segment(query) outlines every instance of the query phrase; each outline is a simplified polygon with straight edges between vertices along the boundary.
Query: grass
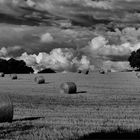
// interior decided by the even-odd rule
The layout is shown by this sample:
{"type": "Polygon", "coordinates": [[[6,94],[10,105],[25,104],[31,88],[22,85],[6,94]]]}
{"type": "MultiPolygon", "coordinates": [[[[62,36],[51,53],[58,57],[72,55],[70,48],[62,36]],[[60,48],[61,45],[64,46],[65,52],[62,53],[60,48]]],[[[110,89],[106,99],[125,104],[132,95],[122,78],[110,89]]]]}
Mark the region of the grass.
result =
{"type": "Polygon", "coordinates": [[[140,79],[137,78],[133,72],[131,73],[109,73],[105,75],[100,74],[96,73],[92,73],[88,75],[80,74],[69,73],[65,74],[43,74],[46,80],[46,84],[39,85],[34,82],[34,77],[37,75],[18,75],[19,79],[14,81],[10,79],[8,74],[5,78],[0,78],[0,89],[1,93],[8,93],[10,96],[14,104],[14,119],[12,123],[0,123],[0,139],[15,139],[24,140],[28,139],[35,140],[47,140],[45,139],[53,140],[60,139],[58,140],[83,139],[89,139],[96,136],[99,138],[98,135],[102,134],[108,136],[113,134],[117,134],[118,130],[122,132],[122,134],[139,134],[140,124],[140,79]],[[78,94],[72,95],[59,93],[59,87],[61,83],[67,81],[71,81],[76,83],[78,88],[78,94]]]}

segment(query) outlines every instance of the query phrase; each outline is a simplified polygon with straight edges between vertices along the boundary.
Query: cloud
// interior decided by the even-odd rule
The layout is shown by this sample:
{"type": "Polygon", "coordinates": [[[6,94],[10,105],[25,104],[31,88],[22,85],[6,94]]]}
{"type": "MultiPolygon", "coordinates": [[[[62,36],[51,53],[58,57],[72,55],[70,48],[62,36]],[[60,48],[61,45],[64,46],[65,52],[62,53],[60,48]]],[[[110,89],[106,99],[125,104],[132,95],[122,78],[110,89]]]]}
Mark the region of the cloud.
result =
{"type": "Polygon", "coordinates": [[[26,0],[27,5],[30,7],[35,7],[36,5],[36,3],[34,1],[30,0],[26,0]]]}
{"type": "Polygon", "coordinates": [[[12,47],[2,47],[0,50],[0,57],[7,58],[14,57],[14,54],[18,52],[22,53],[21,52],[23,51],[22,47],[18,46],[14,46],[12,47]]]}
{"type": "Polygon", "coordinates": [[[3,46],[0,50],[0,57],[5,57],[8,53],[7,49],[4,47],[3,46]]]}
{"type": "Polygon", "coordinates": [[[128,42],[133,43],[131,44],[138,43],[140,40],[140,28],[137,29],[133,27],[128,27],[124,28],[121,32],[120,30],[116,28],[115,31],[116,32],[112,32],[108,31],[107,34],[107,38],[109,42],[109,43],[114,44],[120,44],[128,42]]]}
{"type": "Polygon", "coordinates": [[[90,62],[89,58],[87,57],[88,56],[82,55],[81,59],[78,59],[76,56],[73,60],[73,64],[75,64],[77,68],[78,69],[82,70],[86,70],[90,69],[93,70],[94,68],[94,66],[89,66],[91,65],[90,62]]]}
{"type": "Polygon", "coordinates": [[[106,23],[106,29],[110,25],[109,22],[117,24],[124,23],[126,27],[128,23],[133,23],[130,25],[135,26],[134,22],[135,23],[139,23],[139,19],[140,15],[139,13],[140,3],[138,0],[107,0],[105,1],[101,0],[97,1],[87,0],[40,0],[41,1],[33,0],[25,0],[27,1],[19,0],[0,0],[0,22],[4,24],[0,24],[0,44],[2,48],[0,52],[0,55],[6,57],[20,55],[24,52],[28,52],[22,55],[23,59],[27,58],[26,59],[27,65],[33,65],[36,69],[45,68],[48,64],[48,66],[52,67],[54,62],[54,68],[60,70],[64,69],[73,70],[79,67],[89,67],[93,61],[112,61],[111,65],[116,62],[125,62],[129,56],[131,52],[139,48],[140,48],[140,29],[132,28],[126,28],[121,30],[117,29],[113,32],[109,32],[105,33],[104,32],[105,36],[101,36],[95,37],[96,33],[92,30],[88,28],[83,28],[76,26],[72,25],[78,23],[79,26],[90,26],[95,27],[94,24],[106,23]],[[73,53],[70,48],[77,48],[81,51],[80,58],[73,53]],[[56,23],[65,23],[65,21],[70,21],[66,29],[62,27],[56,23]],[[64,55],[67,54],[70,58],[64,55]],[[47,43],[51,43],[46,46],[47,43]],[[82,47],[87,45],[85,48],[82,47]],[[86,44],[90,41],[88,45],[86,44]],[[39,62],[40,58],[42,60],[39,62]],[[67,48],[68,50],[63,49],[67,48]],[[43,52],[45,53],[38,53],[43,52]],[[54,57],[57,56],[58,58],[54,57]]]}
{"type": "Polygon", "coordinates": [[[50,43],[54,41],[54,40],[53,36],[49,33],[44,33],[46,34],[41,35],[41,42],[44,43],[50,43]]]}
{"type": "MultiPolygon", "coordinates": [[[[139,28],[138,30],[131,28],[127,28],[121,31],[117,30],[115,31],[117,32],[108,32],[106,36],[99,36],[95,37],[90,41],[86,47],[78,49],[78,52],[73,49],[65,48],[60,48],[54,49],[49,53],[43,52],[45,53],[39,53],[38,55],[34,54],[33,55],[29,55],[26,53],[21,56],[20,59],[25,60],[28,66],[32,66],[35,70],[41,70],[47,68],[52,68],[59,71],[64,71],[62,70],[71,71],[75,71],[79,68],[80,69],[90,69],[90,66],[93,70],[96,66],[96,63],[98,68],[104,67],[110,69],[116,70],[117,71],[128,70],[130,67],[128,61],[128,57],[130,56],[131,52],[136,50],[140,48],[139,37],[139,28]],[[120,41],[116,41],[116,44],[110,37],[114,37],[113,40],[116,36],[120,36],[118,40],[122,40],[120,41]]],[[[78,36],[77,32],[75,32],[72,30],[66,30],[61,32],[68,34],[68,36],[75,35],[76,37],[78,36]]]]}
{"type": "Polygon", "coordinates": [[[130,66],[128,61],[122,61],[124,62],[120,61],[116,62],[108,60],[109,61],[104,61],[103,64],[102,68],[105,70],[111,70],[113,72],[119,71],[123,71],[132,70],[132,68],[130,66]]]}
{"type": "Polygon", "coordinates": [[[130,56],[131,52],[137,50],[139,47],[140,49],[140,43],[133,44],[129,42],[124,43],[119,45],[115,45],[115,44],[110,45],[108,40],[104,37],[103,36],[100,36],[93,38],[87,47],[86,47],[82,50],[90,54],[91,54],[92,57],[98,57],[104,60],[121,61],[127,61],[129,56],[130,56]]]}
{"type": "Polygon", "coordinates": [[[85,0],[83,1],[87,4],[84,5],[94,8],[108,9],[113,9],[112,4],[110,1],[93,1],[89,0],[85,0]]]}
{"type": "MultiPolygon", "coordinates": [[[[24,52],[31,54],[35,53],[36,54],[40,52],[45,52],[49,53],[52,49],[57,48],[76,48],[76,45],[80,47],[81,48],[88,44],[86,43],[89,41],[94,37],[94,33],[93,31],[88,29],[89,28],[80,28],[76,27],[73,29],[62,29],[58,27],[35,26],[19,25],[0,24],[0,47],[5,46],[5,47],[20,46],[23,48],[24,52]],[[43,36],[44,40],[43,41],[45,42],[41,42],[41,36],[43,36]],[[46,47],[46,44],[50,44],[48,45],[46,47]],[[46,33],[46,37],[45,35],[46,33]]],[[[20,51],[19,54],[17,51],[17,56],[21,55],[20,51]]]]}
{"type": "Polygon", "coordinates": [[[46,68],[51,68],[57,71],[75,71],[79,68],[84,69],[88,69],[90,65],[90,62],[87,56],[81,56],[81,59],[77,57],[74,50],[73,49],[63,48],[59,48],[57,49],[53,49],[49,54],[44,52],[37,54],[39,55],[31,54],[24,53],[17,59],[22,60],[24,60],[28,66],[32,67],[36,72],[42,70],[46,68]]]}
{"type": "Polygon", "coordinates": [[[36,8],[37,9],[41,11],[45,11],[50,13],[56,16],[60,16],[64,18],[69,19],[75,22],[79,23],[79,25],[90,26],[91,26],[94,24],[106,21],[110,22],[114,21],[127,22],[138,22],[138,19],[140,4],[139,0],[134,1],[120,0],[107,0],[105,1],[101,0],[97,1],[87,0],[56,0],[52,1],[50,0],[46,0],[43,2],[37,3],[36,8]],[[136,14],[137,12],[137,16],[136,14]]]}
{"type": "Polygon", "coordinates": [[[22,54],[18,59],[23,60],[25,61],[27,66],[32,66],[32,67],[36,65],[37,64],[36,59],[36,55],[35,54],[33,55],[28,55],[26,52],[22,54]]]}
{"type": "Polygon", "coordinates": [[[130,69],[130,65],[129,64],[128,59],[132,52],[137,50],[140,49],[140,41],[139,34],[140,36],[140,31],[138,28],[137,30],[134,28],[126,28],[121,31],[117,29],[116,32],[108,32],[107,35],[103,36],[99,35],[99,36],[93,38],[84,49],[82,47],[80,51],[89,58],[90,58],[90,65],[94,63],[95,67],[100,68],[102,67],[106,69],[110,69],[114,71],[122,71],[130,69]]]}
{"type": "MultiPolygon", "coordinates": [[[[62,19],[66,19],[79,23],[79,25],[90,26],[94,24],[106,21],[110,22],[114,21],[127,22],[138,22],[139,20],[139,12],[140,4],[139,0],[130,1],[126,0],[107,0],[105,1],[101,0],[97,1],[87,0],[45,0],[38,1],[34,0],[10,0],[12,1],[6,0],[1,0],[0,3],[1,3],[0,8],[0,14],[4,14],[6,16],[5,17],[10,15],[10,18],[12,18],[17,21],[16,22],[20,21],[19,24],[29,24],[36,25],[40,26],[40,23],[46,23],[50,22],[57,21],[54,17],[62,19]]],[[[2,19],[6,22],[12,22],[12,20],[6,20],[6,18],[2,19]]]]}

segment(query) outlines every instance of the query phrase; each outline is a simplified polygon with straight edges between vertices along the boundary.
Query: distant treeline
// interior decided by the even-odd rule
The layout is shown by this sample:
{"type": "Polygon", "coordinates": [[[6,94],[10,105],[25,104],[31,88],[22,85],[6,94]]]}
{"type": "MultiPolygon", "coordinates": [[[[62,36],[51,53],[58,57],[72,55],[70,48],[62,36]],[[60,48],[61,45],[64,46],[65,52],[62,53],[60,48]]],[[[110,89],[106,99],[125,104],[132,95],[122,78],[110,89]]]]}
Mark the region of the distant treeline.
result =
{"type": "Polygon", "coordinates": [[[53,70],[54,69],[48,68],[45,69],[38,72],[39,73],[57,73],[53,70]]]}
{"type": "Polygon", "coordinates": [[[28,73],[32,73],[35,71],[30,67],[26,66],[26,63],[22,60],[16,60],[12,58],[8,60],[0,59],[0,72],[4,72],[6,74],[14,73],[21,74],[19,73],[23,74],[28,73]]]}

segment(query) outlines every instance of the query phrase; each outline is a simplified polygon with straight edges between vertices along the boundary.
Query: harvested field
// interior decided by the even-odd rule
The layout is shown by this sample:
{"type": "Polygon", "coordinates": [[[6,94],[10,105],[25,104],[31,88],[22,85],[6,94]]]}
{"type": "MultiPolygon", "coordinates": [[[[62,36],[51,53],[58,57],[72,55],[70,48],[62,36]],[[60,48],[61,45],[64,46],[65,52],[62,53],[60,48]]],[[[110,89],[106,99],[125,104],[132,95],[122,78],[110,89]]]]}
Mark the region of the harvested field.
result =
{"type": "Polygon", "coordinates": [[[0,89],[1,93],[7,93],[9,94],[14,105],[14,117],[12,123],[0,123],[0,139],[24,139],[43,140],[50,139],[48,140],[65,139],[63,140],[72,139],[80,139],[85,135],[89,135],[94,132],[108,131],[119,130],[118,129],[133,131],[140,128],[140,79],[137,78],[135,72],[130,72],[126,73],[122,72],[123,73],[110,73],[103,75],[99,73],[89,73],[88,75],[84,75],[73,73],[59,74],[61,73],[53,74],[40,74],[46,79],[46,83],[39,85],[33,82],[36,75],[31,74],[27,75],[18,75],[18,80],[11,80],[9,75],[5,75],[6,78],[0,79],[0,89]],[[64,82],[72,82],[76,83],[77,87],[77,94],[63,94],[59,92],[59,85],[64,82]]]}

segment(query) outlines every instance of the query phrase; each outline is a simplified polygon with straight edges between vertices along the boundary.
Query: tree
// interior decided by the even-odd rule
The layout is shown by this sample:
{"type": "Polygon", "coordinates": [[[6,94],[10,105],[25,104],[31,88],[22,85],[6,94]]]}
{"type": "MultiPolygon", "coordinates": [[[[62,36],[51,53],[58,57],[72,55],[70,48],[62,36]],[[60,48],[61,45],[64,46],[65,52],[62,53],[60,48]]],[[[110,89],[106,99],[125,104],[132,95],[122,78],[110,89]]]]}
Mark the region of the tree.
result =
{"type": "Polygon", "coordinates": [[[32,68],[25,65],[27,64],[22,60],[16,60],[12,58],[8,60],[6,60],[0,59],[0,72],[4,72],[5,74],[12,73],[18,73],[16,74],[21,73],[33,73],[34,72],[32,68]]]}
{"type": "Polygon", "coordinates": [[[43,70],[38,72],[39,73],[56,73],[53,69],[49,68],[47,68],[43,70]]]}
{"type": "Polygon", "coordinates": [[[130,56],[128,60],[130,64],[131,67],[136,68],[139,70],[140,70],[140,49],[136,50],[138,51],[133,51],[130,56]]]}

